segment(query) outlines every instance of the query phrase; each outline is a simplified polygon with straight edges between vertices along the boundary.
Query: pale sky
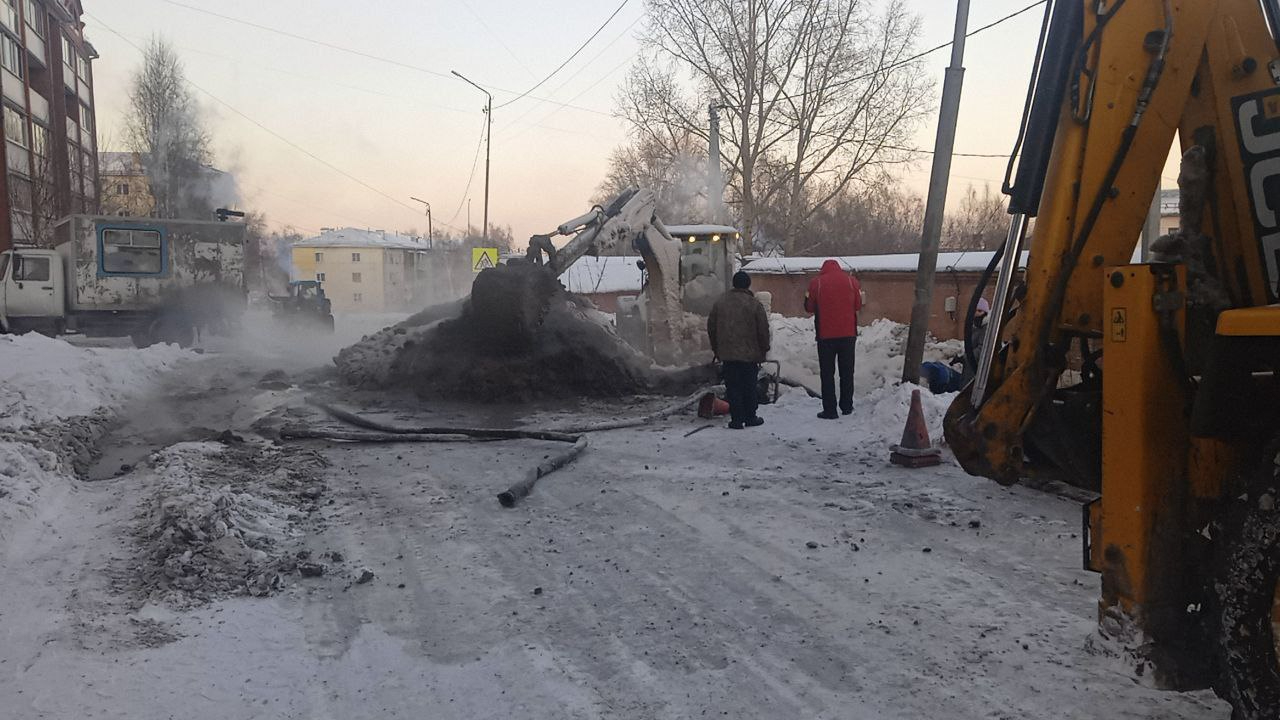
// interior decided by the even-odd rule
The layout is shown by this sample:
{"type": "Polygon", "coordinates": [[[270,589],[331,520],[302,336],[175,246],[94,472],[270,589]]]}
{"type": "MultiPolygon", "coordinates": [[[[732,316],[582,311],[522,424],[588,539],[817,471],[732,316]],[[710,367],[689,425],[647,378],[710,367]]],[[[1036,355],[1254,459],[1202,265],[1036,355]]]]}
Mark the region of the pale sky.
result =
{"type": "MultiPolygon", "coordinates": [[[[410,196],[431,201],[436,227],[465,228],[469,196],[473,225],[480,226],[484,200],[483,153],[467,190],[484,124],[484,94],[448,74],[454,70],[493,90],[495,107],[517,96],[563,62],[617,7],[615,0],[365,0],[85,0],[87,33],[102,57],[94,64],[101,148],[120,149],[129,75],[140,60],[138,49],[155,32],[169,39],[183,57],[191,81],[227,104],[198,95],[209,114],[218,165],[239,175],[247,209],[265,211],[272,227],[292,226],[305,233],[346,225],[387,230],[426,229],[424,211],[410,196]],[[399,66],[324,47],[183,8],[181,3],[413,66],[399,66]],[[292,143],[376,189],[372,191],[287,144],[292,143]]],[[[494,112],[490,222],[512,226],[518,243],[584,212],[604,174],[610,150],[627,140],[623,123],[612,116],[615,94],[638,47],[634,35],[644,24],[643,0],[631,0],[616,18],[572,63],[533,94],[574,108],[526,98],[494,112]]],[[[956,148],[961,153],[1007,154],[1015,137],[1041,17],[1039,8],[968,40],[965,89],[956,148]]],[[[955,5],[945,0],[907,0],[923,16],[922,51],[951,39],[955,5]]],[[[1004,159],[956,158],[951,183],[953,199],[971,183],[998,191],[1004,159]]],[[[971,30],[1028,5],[1031,0],[973,0],[970,18],[971,30]]],[[[925,155],[904,180],[922,195],[928,181],[929,158],[925,155]]],[[[949,49],[928,56],[925,66],[940,90],[949,49]]],[[[933,148],[936,114],[917,134],[917,147],[933,148]]]]}

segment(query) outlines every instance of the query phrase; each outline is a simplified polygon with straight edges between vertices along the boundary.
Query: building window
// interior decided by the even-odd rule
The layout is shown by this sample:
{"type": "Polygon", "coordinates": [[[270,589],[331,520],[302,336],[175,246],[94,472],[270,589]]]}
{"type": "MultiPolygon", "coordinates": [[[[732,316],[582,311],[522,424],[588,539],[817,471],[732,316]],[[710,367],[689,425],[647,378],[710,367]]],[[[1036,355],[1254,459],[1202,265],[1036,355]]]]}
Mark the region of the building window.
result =
{"type": "Polygon", "coordinates": [[[160,274],[163,269],[163,253],[161,233],[157,230],[121,229],[103,229],[101,242],[102,250],[101,259],[103,271],[107,273],[136,274],[160,274]]]}
{"type": "Polygon", "coordinates": [[[39,156],[43,158],[48,156],[48,151],[49,133],[48,129],[37,123],[32,122],[31,128],[32,150],[39,156]]]}
{"type": "Polygon", "coordinates": [[[357,273],[352,273],[352,283],[362,283],[362,273],[355,272],[357,273]]]}
{"type": "Polygon", "coordinates": [[[324,254],[321,252],[315,252],[314,255],[314,259],[317,264],[323,261],[324,254]]]}
{"type": "Polygon", "coordinates": [[[361,254],[357,252],[351,255],[352,262],[356,263],[361,262],[361,254]]]}
{"type": "Polygon", "coordinates": [[[46,16],[43,10],[35,0],[25,0],[25,20],[28,26],[33,30],[34,34],[41,38],[46,38],[46,16]]]}
{"type": "Polygon", "coordinates": [[[77,54],[74,46],[69,38],[64,35],[62,38],[62,61],[64,65],[65,80],[74,81],[74,65],[77,54]]]}
{"type": "Polygon", "coordinates": [[[0,64],[7,70],[20,78],[24,77],[22,58],[22,49],[16,40],[7,35],[3,35],[2,44],[3,45],[0,56],[0,64]]]}
{"type": "Polygon", "coordinates": [[[118,195],[126,196],[130,194],[130,185],[127,183],[121,183],[117,185],[116,191],[118,195]]]}
{"type": "Polygon", "coordinates": [[[87,58],[78,54],[76,57],[76,62],[78,77],[86,82],[89,80],[89,62],[87,58]]]}
{"type": "Polygon", "coordinates": [[[5,139],[26,148],[30,147],[29,129],[26,117],[19,111],[6,104],[3,110],[5,139]]]}
{"type": "Polygon", "coordinates": [[[326,274],[323,272],[317,272],[316,275],[316,282],[324,282],[326,279],[326,274]]]}
{"type": "Polygon", "coordinates": [[[362,303],[363,297],[361,293],[354,293],[353,296],[353,302],[359,304],[357,303],[362,303]]]}

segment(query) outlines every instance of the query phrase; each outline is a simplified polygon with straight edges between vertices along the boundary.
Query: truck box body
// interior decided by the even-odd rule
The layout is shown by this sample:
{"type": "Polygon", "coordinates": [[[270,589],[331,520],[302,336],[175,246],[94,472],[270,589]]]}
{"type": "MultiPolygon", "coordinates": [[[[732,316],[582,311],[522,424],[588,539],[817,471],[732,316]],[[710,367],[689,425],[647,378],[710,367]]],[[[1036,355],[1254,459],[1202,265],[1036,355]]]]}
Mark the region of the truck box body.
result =
{"type": "Polygon", "coordinates": [[[61,220],[55,231],[56,249],[66,268],[66,310],[68,314],[106,312],[114,313],[155,312],[176,297],[210,288],[244,294],[245,228],[243,224],[210,221],[164,220],[102,216],[74,215],[61,220]]]}

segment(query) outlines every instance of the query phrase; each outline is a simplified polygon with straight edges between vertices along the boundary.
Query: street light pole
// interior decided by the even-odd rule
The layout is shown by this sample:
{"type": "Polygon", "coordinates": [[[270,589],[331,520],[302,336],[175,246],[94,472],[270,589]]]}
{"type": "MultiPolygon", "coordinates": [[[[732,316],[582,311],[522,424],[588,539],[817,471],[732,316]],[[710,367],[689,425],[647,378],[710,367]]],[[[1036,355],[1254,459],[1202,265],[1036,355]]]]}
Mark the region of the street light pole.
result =
{"type": "Polygon", "coordinates": [[[485,111],[487,118],[485,146],[486,145],[485,193],[484,212],[484,224],[482,236],[487,242],[489,227],[489,198],[490,176],[491,144],[492,116],[492,95],[485,89],[456,71],[451,71],[453,74],[485,94],[487,98],[487,105],[485,111]]]}
{"type": "Polygon", "coordinates": [[[431,203],[411,196],[411,200],[425,205],[426,209],[426,214],[428,221],[428,233],[429,249],[433,249],[433,238],[432,215],[431,203]]]}

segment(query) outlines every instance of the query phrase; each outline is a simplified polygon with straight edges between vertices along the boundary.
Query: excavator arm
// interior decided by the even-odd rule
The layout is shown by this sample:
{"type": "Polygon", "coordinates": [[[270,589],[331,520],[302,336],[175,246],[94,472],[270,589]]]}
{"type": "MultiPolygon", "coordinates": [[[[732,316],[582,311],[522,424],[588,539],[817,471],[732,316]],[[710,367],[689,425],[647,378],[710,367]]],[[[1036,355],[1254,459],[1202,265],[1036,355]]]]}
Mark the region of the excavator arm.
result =
{"type": "Polygon", "coordinates": [[[531,237],[528,260],[545,266],[554,277],[562,275],[581,257],[623,248],[640,252],[649,276],[647,295],[649,335],[653,343],[655,359],[663,363],[673,362],[678,354],[677,319],[682,312],[680,278],[680,246],[656,214],[657,199],[653,191],[646,189],[630,189],[622,193],[607,206],[596,206],[583,215],[563,223],[553,233],[531,237]],[[563,247],[556,249],[550,240],[557,236],[573,236],[563,247]]]}
{"type": "Polygon", "coordinates": [[[1257,558],[1280,558],[1280,533],[1250,538],[1238,531],[1241,497],[1267,513],[1253,523],[1280,522],[1274,506],[1273,460],[1263,451],[1277,427],[1280,398],[1280,223],[1280,2],[1268,0],[1054,0],[1048,11],[1016,158],[1005,187],[1014,215],[1000,266],[990,323],[973,383],[953,402],[945,421],[946,439],[966,471],[1009,484],[1040,473],[1100,492],[1084,513],[1085,566],[1102,574],[1100,618],[1103,631],[1142,647],[1156,683],[1173,688],[1216,686],[1245,717],[1275,717],[1280,710],[1280,671],[1270,613],[1280,572],[1256,568],[1257,558]],[[1182,154],[1180,227],[1154,245],[1150,264],[1132,263],[1164,167],[1176,141],[1182,154]],[[1024,279],[1017,268],[1024,249],[1030,251],[1024,279]]]}
{"type": "Polygon", "coordinates": [[[966,470],[1010,484],[1038,468],[1029,466],[1036,427],[1058,429],[1059,423],[1038,424],[1072,358],[1086,355],[1101,342],[1110,320],[1103,299],[1109,268],[1126,265],[1133,255],[1176,134],[1185,150],[1202,147],[1211,181],[1199,231],[1211,237],[1212,278],[1223,287],[1233,307],[1252,307],[1275,302],[1277,289],[1276,239],[1265,237],[1255,220],[1254,206],[1280,205],[1270,180],[1271,160],[1248,162],[1242,153],[1280,117],[1266,114],[1280,108],[1280,67],[1266,17],[1256,0],[1118,0],[1060,0],[1054,6],[1029,118],[1011,211],[1016,211],[1005,247],[993,314],[994,327],[980,353],[976,383],[954,404],[947,422],[948,439],[966,470]],[[1023,295],[1015,298],[1016,266],[1031,217],[1035,217],[1023,295]]]}

